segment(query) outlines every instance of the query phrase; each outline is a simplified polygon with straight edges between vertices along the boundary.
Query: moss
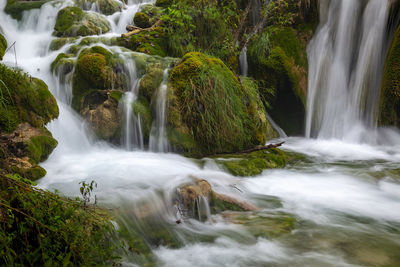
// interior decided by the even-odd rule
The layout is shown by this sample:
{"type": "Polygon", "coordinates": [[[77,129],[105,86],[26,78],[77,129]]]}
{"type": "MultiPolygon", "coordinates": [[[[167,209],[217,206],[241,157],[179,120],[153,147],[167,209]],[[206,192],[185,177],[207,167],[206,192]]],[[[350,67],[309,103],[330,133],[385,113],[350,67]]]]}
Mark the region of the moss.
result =
{"type": "Polygon", "coordinates": [[[45,176],[47,172],[46,171],[46,170],[41,167],[36,165],[30,168],[20,168],[16,166],[12,166],[11,168],[14,173],[16,173],[26,179],[28,179],[32,181],[35,181],[45,176]]]}
{"type": "Polygon", "coordinates": [[[0,108],[0,129],[3,131],[9,132],[13,131],[18,124],[22,122],[27,122],[36,127],[41,127],[53,119],[58,117],[59,112],[56,100],[49,91],[46,84],[41,80],[31,77],[21,71],[11,69],[0,63],[0,78],[2,81],[0,84],[0,89],[2,92],[2,96],[0,108]]]}
{"type": "Polygon", "coordinates": [[[162,28],[157,26],[153,31],[144,31],[126,38],[122,37],[117,39],[117,45],[125,47],[133,51],[144,53],[151,55],[157,55],[163,57],[167,56],[167,47],[166,45],[167,37],[162,28]]]}
{"type": "Polygon", "coordinates": [[[150,17],[146,14],[142,12],[136,12],[135,16],[134,17],[134,24],[139,27],[142,28],[148,28],[152,26],[151,22],[150,21],[150,17]]]}
{"type": "Polygon", "coordinates": [[[152,122],[152,114],[150,109],[150,105],[147,99],[140,97],[132,104],[133,112],[138,116],[140,116],[142,129],[144,138],[144,140],[148,140],[150,133],[152,122]]]}
{"type": "Polygon", "coordinates": [[[400,27],[398,27],[395,33],[388,53],[386,59],[382,78],[381,89],[380,110],[379,121],[380,125],[390,125],[400,127],[400,62],[400,27]]]}
{"type": "Polygon", "coordinates": [[[6,50],[8,46],[7,42],[5,38],[1,33],[0,35],[0,60],[2,60],[6,50]]]}
{"type": "Polygon", "coordinates": [[[123,94],[121,91],[112,90],[110,93],[110,97],[115,100],[115,101],[120,102],[121,99],[123,94]]]}
{"type": "Polygon", "coordinates": [[[230,173],[235,176],[253,176],[261,174],[265,169],[278,168],[282,168],[286,166],[287,160],[284,152],[276,148],[272,148],[267,150],[259,151],[246,154],[235,154],[219,156],[215,156],[216,162],[221,165],[230,173]]]}
{"type": "Polygon", "coordinates": [[[140,83],[139,91],[139,95],[142,96],[147,99],[150,103],[155,93],[159,87],[163,79],[163,71],[161,68],[155,67],[151,68],[141,80],[140,83]]]}
{"type": "Polygon", "coordinates": [[[202,156],[210,154],[239,151],[260,144],[260,141],[265,141],[265,133],[258,136],[257,129],[263,129],[266,123],[264,112],[260,113],[264,108],[257,103],[257,93],[242,85],[237,78],[225,65],[221,60],[198,53],[189,53],[183,57],[182,61],[171,71],[168,98],[169,103],[168,112],[168,127],[170,143],[179,151],[184,152],[192,156],[202,156]],[[264,117],[260,117],[261,113],[264,117]]]}
{"type": "Polygon", "coordinates": [[[171,5],[173,1],[174,0],[156,0],[155,6],[161,7],[165,7],[164,8],[171,5]]]}
{"type": "Polygon", "coordinates": [[[58,12],[57,17],[56,23],[54,27],[54,32],[53,34],[59,37],[72,37],[79,36],[96,35],[108,32],[111,27],[108,21],[102,16],[98,14],[94,13],[86,12],[82,11],[79,7],[67,7],[62,9],[58,12]]]}
{"type": "Polygon", "coordinates": [[[51,71],[56,74],[58,74],[59,70],[63,69],[62,71],[66,73],[67,73],[71,72],[75,64],[75,60],[70,57],[74,56],[70,54],[60,53],[52,63],[51,66],[51,71]]]}
{"type": "Polygon", "coordinates": [[[11,0],[7,0],[7,4],[4,10],[7,14],[11,15],[14,19],[21,20],[24,11],[29,11],[29,10],[41,8],[42,5],[49,1],[50,0],[34,1],[25,1],[11,0]]]}
{"type": "Polygon", "coordinates": [[[212,191],[211,190],[210,197],[210,208],[212,213],[215,214],[222,213],[220,212],[227,211],[244,211],[244,209],[235,203],[225,201],[215,196],[217,195],[212,191]]]}
{"type": "Polygon", "coordinates": [[[38,163],[46,160],[53,150],[54,150],[58,143],[55,139],[50,136],[35,136],[30,139],[30,143],[28,145],[28,149],[30,158],[32,159],[34,163],[38,163]]]}
{"type": "Polygon", "coordinates": [[[74,40],[76,40],[76,38],[63,37],[61,38],[57,38],[53,40],[52,41],[50,44],[50,48],[49,46],[50,51],[55,51],[60,49],[61,48],[65,45],[73,41],[74,40]]]}

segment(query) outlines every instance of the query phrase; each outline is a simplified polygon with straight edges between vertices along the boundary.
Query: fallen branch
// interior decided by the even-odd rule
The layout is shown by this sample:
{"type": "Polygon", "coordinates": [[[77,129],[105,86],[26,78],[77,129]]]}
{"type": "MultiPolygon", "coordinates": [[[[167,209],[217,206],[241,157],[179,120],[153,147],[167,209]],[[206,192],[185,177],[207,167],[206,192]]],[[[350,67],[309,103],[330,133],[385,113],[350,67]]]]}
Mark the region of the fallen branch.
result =
{"type": "Polygon", "coordinates": [[[153,30],[160,25],[162,21],[160,20],[158,20],[155,24],[148,28],[142,28],[130,25],[127,26],[126,29],[131,31],[121,35],[121,37],[125,38],[145,31],[151,31],[153,30]]]}
{"type": "Polygon", "coordinates": [[[241,154],[245,154],[258,151],[265,150],[273,148],[276,148],[281,146],[286,142],[283,142],[275,144],[270,144],[266,146],[260,146],[250,149],[239,152],[237,153],[241,154]]]}

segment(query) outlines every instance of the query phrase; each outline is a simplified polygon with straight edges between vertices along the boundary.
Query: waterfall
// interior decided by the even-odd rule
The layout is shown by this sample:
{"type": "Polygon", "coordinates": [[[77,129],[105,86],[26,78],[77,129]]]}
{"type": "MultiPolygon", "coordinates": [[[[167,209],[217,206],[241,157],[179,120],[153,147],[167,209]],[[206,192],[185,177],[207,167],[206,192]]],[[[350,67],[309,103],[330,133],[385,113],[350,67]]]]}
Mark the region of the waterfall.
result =
{"type": "Polygon", "coordinates": [[[123,129],[121,138],[121,142],[123,146],[127,150],[131,150],[135,148],[144,149],[144,142],[141,123],[141,119],[140,115],[135,114],[133,106],[137,98],[140,82],[137,73],[136,65],[133,59],[128,57],[124,57],[124,70],[128,76],[127,87],[128,85],[128,91],[123,94],[120,105],[122,106],[123,122],[123,129]]]}
{"type": "Polygon", "coordinates": [[[239,57],[240,73],[243,76],[248,76],[248,69],[247,52],[247,48],[248,47],[244,46],[241,52],[239,57]]]}
{"type": "Polygon", "coordinates": [[[152,125],[151,133],[150,137],[149,146],[151,151],[160,152],[168,152],[168,143],[166,135],[166,117],[167,93],[168,85],[167,87],[168,77],[168,69],[164,69],[163,80],[161,84],[156,93],[156,107],[155,105],[156,112],[156,116],[155,120],[152,125]]]}
{"type": "Polygon", "coordinates": [[[352,142],[370,142],[372,137],[367,134],[367,129],[376,127],[376,116],[379,100],[379,86],[385,52],[385,28],[387,23],[390,0],[351,1],[345,0],[322,0],[320,4],[320,16],[321,20],[318,30],[308,47],[309,73],[309,84],[307,104],[306,129],[306,137],[312,137],[326,139],[334,138],[352,142]]]}

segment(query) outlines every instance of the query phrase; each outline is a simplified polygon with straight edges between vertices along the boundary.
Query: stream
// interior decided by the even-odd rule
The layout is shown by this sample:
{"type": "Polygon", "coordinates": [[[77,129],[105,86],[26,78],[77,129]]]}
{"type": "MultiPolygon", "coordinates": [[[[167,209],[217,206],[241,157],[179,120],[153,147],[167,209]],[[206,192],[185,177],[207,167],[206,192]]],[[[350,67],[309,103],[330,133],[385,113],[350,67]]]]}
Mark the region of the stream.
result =
{"type": "MultiPolygon", "coordinates": [[[[309,111],[307,118],[307,137],[286,137],[268,142],[286,141],[282,148],[288,154],[289,162],[285,169],[270,169],[255,177],[233,177],[208,158],[197,160],[168,152],[168,145],[164,137],[165,102],[157,101],[160,110],[154,125],[156,134],[150,151],[143,150],[143,141],[130,135],[136,131],[135,126],[129,125],[125,148],[119,148],[97,140],[80,117],[71,107],[71,84],[50,73],[50,64],[66,47],[56,51],[49,51],[49,45],[54,38],[52,34],[57,12],[73,1],[56,1],[47,3],[39,10],[25,12],[20,23],[0,11],[0,24],[9,43],[16,41],[17,65],[31,75],[44,80],[58,100],[60,117],[46,126],[60,143],[47,161],[40,165],[47,170],[47,175],[38,181],[39,188],[58,191],[67,196],[79,198],[79,182],[95,180],[98,186],[94,193],[100,206],[118,210],[116,226],[146,236],[161,230],[170,240],[167,245],[153,246],[152,251],[158,266],[400,266],[400,133],[397,129],[379,128],[369,122],[372,114],[355,114],[351,107],[375,109],[369,98],[362,98],[360,93],[351,93],[350,88],[364,89],[363,83],[374,84],[375,77],[368,76],[372,69],[348,71],[355,77],[348,77],[340,87],[343,100],[328,104],[317,99],[324,97],[335,98],[332,83],[338,73],[322,72],[330,77],[318,76],[318,69],[337,70],[346,54],[358,49],[368,55],[371,50],[384,49],[384,44],[369,43],[379,37],[361,33],[359,40],[365,37],[368,47],[358,48],[340,41],[328,51],[333,63],[329,64],[313,52],[320,52],[327,39],[338,35],[333,31],[343,31],[341,24],[352,18],[357,21],[364,20],[364,24],[376,19],[373,9],[378,3],[380,12],[387,14],[382,0],[369,0],[371,5],[364,15],[356,13],[358,6],[342,7],[345,19],[340,17],[339,4],[346,1],[337,0],[321,6],[327,18],[320,26],[313,43],[309,47],[310,67],[315,75],[310,82],[309,111]],[[242,219],[233,213],[210,215],[206,221],[187,219],[177,225],[177,214],[173,204],[175,192],[179,186],[192,182],[195,178],[206,179],[215,191],[245,200],[259,207],[259,211],[242,219]],[[317,92],[322,80],[327,80],[326,91],[317,92]],[[357,106],[352,97],[363,99],[357,106]],[[350,51],[342,51],[347,45],[352,47],[350,51]],[[335,116],[342,109],[343,117],[335,116]],[[150,213],[151,221],[143,218],[150,213]]],[[[129,0],[127,9],[107,17],[112,26],[112,32],[102,36],[119,36],[142,3],[129,0]]],[[[143,258],[123,255],[123,266],[139,266],[145,263],[143,258]]],[[[381,55],[365,63],[355,59],[344,66],[360,66],[382,64],[381,55]]],[[[15,65],[13,50],[4,56],[4,62],[11,67],[15,65]]],[[[164,97],[167,87],[165,77],[158,94],[164,97]]],[[[133,102],[135,89],[132,85],[132,91],[125,96],[133,102]]],[[[3,11],[6,1],[1,0],[0,7],[3,11]]]]}

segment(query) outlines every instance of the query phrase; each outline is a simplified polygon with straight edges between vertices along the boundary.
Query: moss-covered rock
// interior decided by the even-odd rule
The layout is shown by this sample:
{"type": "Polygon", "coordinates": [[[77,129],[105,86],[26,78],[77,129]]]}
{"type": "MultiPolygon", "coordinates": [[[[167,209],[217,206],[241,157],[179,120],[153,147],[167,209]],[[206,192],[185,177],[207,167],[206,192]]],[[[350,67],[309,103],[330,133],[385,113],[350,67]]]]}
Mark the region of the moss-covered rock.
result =
{"type": "Polygon", "coordinates": [[[61,73],[66,74],[71,72],[72,71],[75,64],[75,60],[71,54],[60,53],[53,62],[52,61],[51,68],[52,72],[56,74],[61,73]]]}
{"type": "Polygon", "coordinates": [[[122,10],[122,3],[114,0],[75,0],[75,3],[83,9],[86,10],[91,10],[93,5],[95,5],[96,9],[105,15],[110,15],[122,10]]]}
{"type": "Polygon", "coordinates": [[[271,149],[259,151],[243,154],[234,154],[218,156],[215,157],[215,161],[226,169],[230,174],[237,176],[252,176],[260,174],[266,169],[277,168],[282,168],[286,166],[287,160],[284,152],[276,148],[271,148],[271,149]]]}
{"type": "Polygon", "coordinates": [[[2,60],[6,50],[8,46],[7,42],[5,38],[1,33],[0,35],[0,60],[2,60]]]}
{"type": "Polygon", "coordinates": [[[1,95],[0,112],[0,130],[3,132],[12,132],[21,122],[29,122],[32,126],[41,127],[53,119],[58,117],[59,110],[55,99],[49,91],[46,84],[41,80],[32,77],[18,70],[11,69],[0,63],[0,78],[2,82],[0,84],[1,95]]]}
{"type": "Polygon", "coordinates": [[[207,56],[201,53],[188,53],[176,67],[171,71],[168,95],[168,135],[170,143],[178,151],[199,157],[211,154],[240,151],[266,142],[266,127],[267,121],[265,116],[264,107],[260,104],[258,93],[250,86],[243,86],[238,79],[225,65],[222,61],[216,58],[207,56]]]}
{"type": "Polygon", "coordinates": [[[54,29],[54,35],[60,37],[71,37],[80,36],[97,35],[108,32],[111,27],[109,23],[106,18],[99,14],[91,12],[87,12],[83,11],[78,7],[67,7],[62,9],[58,12],[57,17],[56,23],[54,29]]]}
{"type": "Polygon", "coordinates": [[[147,99],[147,101],[151,102],[153,97],[154,96],[157,89],[160,85],[163,79],[163,73],[164,71],[160,68],[156,66],[155,67],[150,69],[143,77],[140,81],[139,94],[140,95],[147,99]]]}
{"type": "Polygon", "coordinates": [[[383,74],[381,86],[380,112],[379,117],[379,123],[382,125],[390,125],[400,127],[400,27],[398,27],[394,35],[391,46],[386,58],[383,74]]]}
{"type": "Polygon", "coordinates": [[[41,8],[41,6],[50,0],[21,1],[15,0],[7,0],[7,4],[4,10],[7,14],[11,15],[14,19],[21,20],[24,11],[29,11],[29,10],[41,8]]]}
{"type": "Polygon", "coordinates": [[[166,7],[172,4],[173,0],[156,0],[155,6],[162,7],[166,7]]]}
{"type": "Polygon", "coordinates": [[[136,116],[140,117],[142,129],[143,136],[145,140],[149,139],[152,123],[153,118],[150,106],[148,100],[142,97],[139,97],[132,105],[132,109],[136,116]]]}
{"type": "Polygon", "coordinates": [[[139,27],[142,28],[147,28],[151,27],[150,17],[146,14],[142,12],[136,12],[135,16],[134,17],[134,24],[139,27]]]}

